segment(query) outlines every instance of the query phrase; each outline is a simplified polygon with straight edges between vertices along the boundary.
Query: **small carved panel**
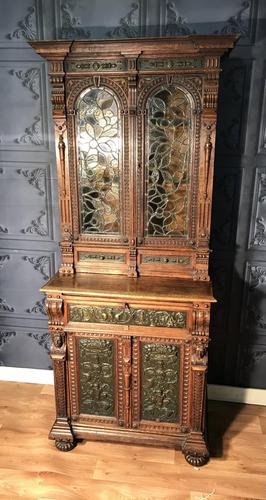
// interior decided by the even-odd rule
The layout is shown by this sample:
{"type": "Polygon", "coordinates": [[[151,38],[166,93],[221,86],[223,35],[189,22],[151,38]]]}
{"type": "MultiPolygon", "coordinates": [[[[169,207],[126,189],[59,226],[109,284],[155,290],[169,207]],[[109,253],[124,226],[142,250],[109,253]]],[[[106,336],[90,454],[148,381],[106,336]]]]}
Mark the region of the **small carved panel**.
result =
{"type": "Polygon", "coordinates": [[[97,253],[83,252],[79,252],[79,260],[84,262],[88,261],[103,262],[116,262],[125,263],[125,255],[123,254],[113,253],[115,254],[107,253],[97,253]]]}
{"type": "Polygon", "coordinates": [[[111,416],[115,415],[114,375],[114,341],[112,340],[89,338],[78,338],[79,384],[80,413],[92,415],[111,416]]]}
{"type": "Polygon", "coordinates": [[[266,173],[264,168],[263,171],[257,171],[256,173],[255,186],[253,200],[253,208],[251,226],[251,231],[249,239],[249,246],[258,249],[265,249],[266,241],[266,173]]]}
{"type": "Polygon", "coordinates": [[[158,327],[179,328],[186,328],[186,312],[182,311],[173,311],[144,309],[135,309],[116,307],[79,306],[71,305],[69,307],[69,320],[76,322],[99,323],[129,324],[133,325],[158,327]]]}
{"type": "Polygon", "coordinates": [[[138,70],[169,70],[186,69],[203,68],[203,59],[140,59],[138,62],[138,70]]]}
{"type": "Polygon", "coordinates": [[[141,419],[163,422],[177,422],[178,418],[178,413],[179,373],[179,347],[175,345],[144,343],[141,344],[141,419]]]}
{"type": "Polygon", "coordinates": [[[161,256],[143,255],[141,259],[142,263],[151,264],[155,263],[166,264],[172,264],[187,265],[191,264],[191,258],[186,256],[173,256],[165,255],[161,256]]]}
{"type": "Polygon", "coordinates": [[[70,61],[65,63],[65,70],[68,72],[91,72],[96,73],[94,72],[127,71],[127,59],[122,59],[118,60],[107,61],[103,60],[86,61],[70,61]]]}

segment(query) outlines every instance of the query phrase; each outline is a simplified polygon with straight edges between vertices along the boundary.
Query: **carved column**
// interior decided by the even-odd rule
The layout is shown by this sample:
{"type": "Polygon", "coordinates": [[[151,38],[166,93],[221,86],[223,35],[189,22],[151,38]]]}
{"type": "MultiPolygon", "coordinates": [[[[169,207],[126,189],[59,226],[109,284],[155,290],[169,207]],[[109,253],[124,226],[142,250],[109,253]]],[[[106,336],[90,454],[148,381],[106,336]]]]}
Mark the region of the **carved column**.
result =
{"type": "Polygon", "coordinates": [[[50,353],[53,364],[55,385],[56,420],[52,428],[49,436],[51,439],[55,439],[55,443],[58,449],[62,451],[70,451],[75,445],[75,441],[68,418],[67,401],[66,361],[66,337],[64,332],[63,301],[60,296],[48,296],[46,300],[46,305],[48,316],[48,323],[52,341],[50,353]]]}
{"type": "Polygon", "coordinates": [[[65,99],[65,76],[63,64],[63,59],[50,60],[50,67],[49,72],[52,89],[52,96],[53,116],[55,128],[56,151],[57,161],[57,167],[59,183],[59,193],[61,220],[61,242],[60,244],[62,256],[62,263],[59,272],[62,274],[73,274],[73,237],[72,226],[71,203],[69,181],[69,174],[67,148],[66,118],[65,99]]]}
{"type": "Polygon", "coordinates": [[[131,197],[130,202],[131,218],[131,222],[129,244],[129,264],[128,275],[132,277],[137,277],[137,267],[136,258],[137,254],[136,249],[136,222],[137,218],[136,209],[136,188],[137,168],[136,164],[137,154],[137,142],[136,121],[137,99],[137,59],[138,55],[130,55],[128,58],[128,68],[131,73],[128,79],[128,102],[129,124],[129,144],[131,144],[129,155],[129,168],[130,166],[129,176],[131,197]]]}
{"type": "Polygon", "coordinates": [[[192,278],[198,280],[209,280],[208,271],[209,252],[208,248],[210,236],[211,209],[212,191],[214,163],[214,153],[216,133],[218,87],[220,67],[220,58],[216,56],[206,58],[205,65],[208,72],[203,80],[203,103],[202,114],[203,138],[201,149],[201,153],[199,203],[198,242],[199,251],[196,256],[196,270],[192,278]]]}
{"type": "Polygon", "coordinates": [[[206,380],[208,361],[209,324],[210,318],[210,304],[193,304],[192,354],[191,359],[191,389],[190,428],[190,433],[183,447],[183,452],[188,463],[194,466],[201,466],[208,462],[209,454],[205,440],[205,411],[206,389],[206,380]]]}

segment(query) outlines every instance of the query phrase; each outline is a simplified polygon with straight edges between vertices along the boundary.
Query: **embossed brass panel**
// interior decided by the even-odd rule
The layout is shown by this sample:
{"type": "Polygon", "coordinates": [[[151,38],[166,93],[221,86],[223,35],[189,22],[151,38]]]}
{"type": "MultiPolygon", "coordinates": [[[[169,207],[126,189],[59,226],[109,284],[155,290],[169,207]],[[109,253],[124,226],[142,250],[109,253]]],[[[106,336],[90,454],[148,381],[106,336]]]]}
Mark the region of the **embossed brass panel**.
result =
{"type": "Polygon", "coordinates": [[[125,58],[120,60],[114,60],[110,61],[106,60],[83,61],[69,61],[65,63],[66,70],[70,72],[102,72],[119,71],[123,71],[127,70],[127,62],[125,58]]]}
{"type": "Polygon", "coordinates": [[[141,259],[142,264],[143,263],[152,263],[171,264],[188,265],[192,262],[190,257],[182,256],[172,256],[166,255],[160,256],[154,255],[156,256],[148,255],[143,255],[141,259]]]}
{"type": "Polygon", "coordinates": [[[85,338],[78,338],[78,355],[79,387],[80,413],[92,415],[111,416],[115,416],[114,375],[114,343],[112,340],[85,338]]]}
{"type": "Polygon", "coordinates": [[[164,70],[187,69],[199,68],[203,67],[203,59],[193,59],[140,59],[138,62],[138,69],[143,70],[158,70],[162,69],[164,70]]]}
{"type": "Polygon", "coordinates": [[[127,324],[143,326],[163,327],[174,328],[186,328],[187,313],[183,311],[174,311],[145,309],[136,309],[116,307],[79,306],[73,305],[69,305],[69,320],[76,322],[99,323],[104,323],[127,324]]]}
{"type": "Polygon", "coordinates": [[[179,355],[179,348],[177,345],[148,343],[141,342],[141,418],[145,420],[164,422],[177,422],[178,418],[178,407],[179,403],[178,399],[179,389],[179,368],[180,364],[179,355]]]}
{"type": "Polygon", "coordinates": [[[116,253],[112,254],[106,253],[99,253],[83,252],[79,252],[79,260],[84,262],[88,261],[111,262],[109,261],[115,262],[119,262],[124,263],[125,261],[125,255],[116,253]]]}

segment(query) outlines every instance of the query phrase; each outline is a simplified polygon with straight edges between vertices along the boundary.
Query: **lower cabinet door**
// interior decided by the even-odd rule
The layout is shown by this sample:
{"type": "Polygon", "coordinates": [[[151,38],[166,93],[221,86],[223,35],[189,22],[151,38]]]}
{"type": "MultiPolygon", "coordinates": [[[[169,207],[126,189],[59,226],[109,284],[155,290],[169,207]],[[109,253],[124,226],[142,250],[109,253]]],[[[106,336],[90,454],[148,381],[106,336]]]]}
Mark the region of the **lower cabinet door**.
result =
{"type": "Polygon", "coordinates": [[[139,338],[135,337],[133,340],[132,358],[133,363],[132,370],[132,411],[133,415],[132,424],[134,428],[142,429],[146,431],[168,433],[176,433],[180,431],[180,427],[182,415],[182,397],[183,375],[183,346],[180,341],[173,339],[139,338]]]}
{"type": "Polygon", "coordinates": [[[75,420],[94,423],[93,425],[105,425],[117,426],[122,413],[122,401],[119,401],[120,388],[122,383],[122,371],[119,365],[119,352],[121,348],[122,337],[114,335],[91,333],[83,333],[68,334],[69,370],[70,381],[69,385],[70,391],[70,399],[71,417],[75,420]]]}

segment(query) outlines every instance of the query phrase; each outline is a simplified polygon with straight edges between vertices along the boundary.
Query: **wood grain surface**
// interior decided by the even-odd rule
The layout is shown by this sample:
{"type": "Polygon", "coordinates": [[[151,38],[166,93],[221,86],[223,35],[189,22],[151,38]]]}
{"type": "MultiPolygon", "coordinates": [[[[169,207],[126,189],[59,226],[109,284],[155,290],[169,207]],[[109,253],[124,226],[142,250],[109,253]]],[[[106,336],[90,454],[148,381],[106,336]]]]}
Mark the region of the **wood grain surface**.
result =
{"type": "Polygon", "coordinates": [[[211,401],[209,405],[209,438],[211,453],[211,460],[204,468],[196,469],[187,464],[181,454],[170,449],[164,449],[85,441],[68,453],[63,453],[55,449],[53,442],[47,439],[47,431],[54,419],[54,408],[53,387],[49,386],[10,382],[0,382],[1,401],[0,434],[1,438],[0,455],[0,500],[24,499],[61,500],[77,499],[102,500],[169,500],[182,499],[201,500],[266,499],[266,408],[261,406],[244,405],[211,401]]]}

